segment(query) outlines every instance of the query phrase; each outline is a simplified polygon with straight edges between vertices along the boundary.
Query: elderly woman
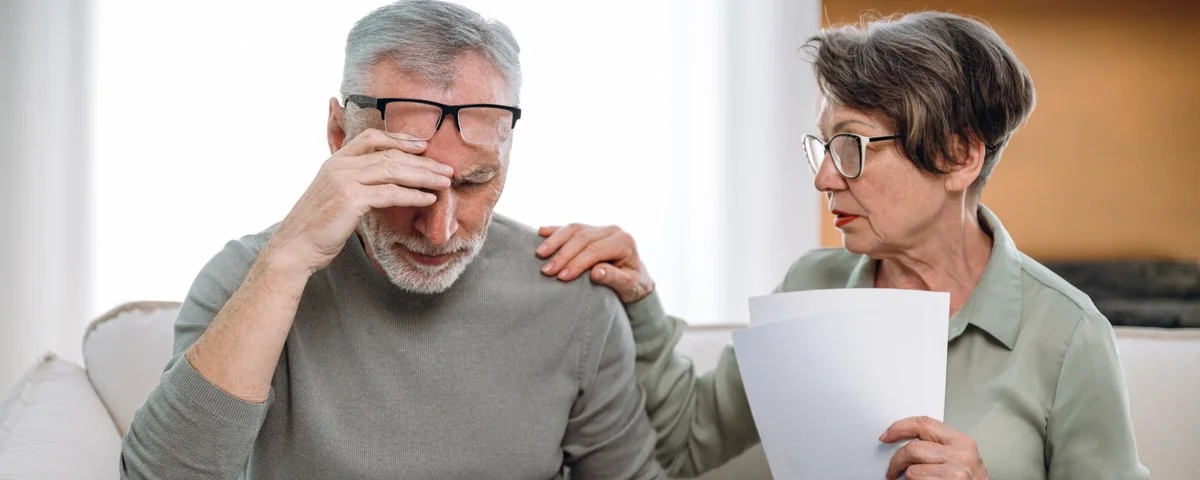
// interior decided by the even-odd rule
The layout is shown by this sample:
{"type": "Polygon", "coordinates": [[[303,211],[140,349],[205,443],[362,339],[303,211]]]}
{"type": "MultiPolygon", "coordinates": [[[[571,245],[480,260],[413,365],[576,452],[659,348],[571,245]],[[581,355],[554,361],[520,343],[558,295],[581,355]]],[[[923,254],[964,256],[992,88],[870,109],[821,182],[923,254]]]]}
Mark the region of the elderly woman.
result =
{"type": "MultiPolygon", "coordinates": [[[[897,419],[878,439],[885,443],[913,440],[893,456],[886,478],[933,479],[953,478],[1060,479],[1145,479],[1149,472],[1139,463],[1121,369],[1110,324],[1084,294],[1020,251],[995,214],[980,204],[980,196],[1007,143],[1032,110],[1035,92],[1029,74],[998,35],[985,24],[959,16],[924,12],[852,27],[823,30],[806,44],[823,98],[816,135],[804,135],[804,153],[843,235],[844,248],[811,251],[794,262],[776,292],[834,288],[897,288],[949,292],[951,301],[944,422],[928,418],[897,419]]],[[[727,346],[716,370],[697,377],[689,359],[672,353],[686,323],[665,314],[631,237],[616,227],[543,227],[539,256],[548,258],[543,273],[569,281],[589,271],[593,281],[612,287],[625,302],[638,348],[639,382],[647,393],[646,406],[660,437],[658,457],[673,475],[697,475],[721,465],[759,441],[732,348],[727,346]]]]}

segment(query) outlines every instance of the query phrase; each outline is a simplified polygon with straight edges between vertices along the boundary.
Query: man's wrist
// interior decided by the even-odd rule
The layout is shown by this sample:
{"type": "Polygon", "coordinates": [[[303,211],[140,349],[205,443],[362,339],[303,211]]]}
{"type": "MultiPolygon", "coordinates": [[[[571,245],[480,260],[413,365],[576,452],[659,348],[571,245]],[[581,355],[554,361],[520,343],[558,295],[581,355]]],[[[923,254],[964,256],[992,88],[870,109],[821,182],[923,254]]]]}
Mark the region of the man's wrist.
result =
{"type": "Polygon", "coordinates": [[[246,280],[248,282],[253,282],[266,285],[270,290],[282,293],[290,291],[298,298],[314,271],[308,264],[298,257],[283,250],[274,245],[268,244],[260,254],[246,280]]]}

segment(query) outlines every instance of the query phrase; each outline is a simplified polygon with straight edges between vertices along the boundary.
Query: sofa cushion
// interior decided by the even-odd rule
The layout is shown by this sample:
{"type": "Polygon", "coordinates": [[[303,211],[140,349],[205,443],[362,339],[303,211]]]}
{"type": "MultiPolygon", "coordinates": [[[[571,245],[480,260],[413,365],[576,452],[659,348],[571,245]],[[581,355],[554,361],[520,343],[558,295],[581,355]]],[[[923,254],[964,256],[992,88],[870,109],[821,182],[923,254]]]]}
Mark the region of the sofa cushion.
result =
{"type": "Polygon", "coordinates": [[[165,366],[171,357],[173,345],[173,326],[180,304],[173,302],[134,302],[117,307],[94,321],[86,332],[83,345],[83,354],[88,376],[123,437],[130,425],[134,412],[158,383],[165,366]]]}
{"type": "Polygon", "coordinates": [[[118,474],[121,439],[107,411],[91,386],[82,367],[47,353],[31,367],[0,406],[0,469],[0,479],[113,479],[118,474]]]}
{"type": "Polygon", "coordinates": [[[1200,384],[1197,380],[1200,369],[1200,329],[1169,329],[1118,327],[1116,331],[1120,356],[1128,387],[1131,412],[1139,454],[1144,464],[1151,470],[1152,478],[1195,478],[1196,472],[1200,472],[1200,458],[1195,452],[1200,426],[1200,384]]]}

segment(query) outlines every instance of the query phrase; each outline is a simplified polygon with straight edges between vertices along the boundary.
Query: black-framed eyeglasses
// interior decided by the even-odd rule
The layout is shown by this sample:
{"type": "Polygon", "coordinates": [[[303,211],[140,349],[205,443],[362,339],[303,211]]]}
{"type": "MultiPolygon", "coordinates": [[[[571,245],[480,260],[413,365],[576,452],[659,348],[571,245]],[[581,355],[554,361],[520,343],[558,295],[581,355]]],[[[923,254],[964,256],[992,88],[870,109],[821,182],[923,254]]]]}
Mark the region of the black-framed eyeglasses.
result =
{"type": "Polygon", "coordinates": [[[446,116],[453,117],[461,138],[465,142],[480,145],[495,145],[508,140],[517,121],[521,116],[521,109],[517,107],[489,104],[448,105],[428,100],[412,98],[377,98],[364,95],[353,94],[346,97],[346,104],[354,104],[361,108],[373,108],[379,111],[387,132],[406,135],[415,140],[429,140],[440,129],[446,116]]]}
{"type": "Polygon", "coordinates": [[[904,138],[902,134],[870,137],[852,133],[841,133],[833,136],[826,142],[811,134],[806,134],[803,139],[805,155],[814,174],[818,172],[827,154],[831,157],[838,172],[846,178],[851,179],[857,178],[862,175],[867,145],[872,142],[877,142],[904,138]]]}

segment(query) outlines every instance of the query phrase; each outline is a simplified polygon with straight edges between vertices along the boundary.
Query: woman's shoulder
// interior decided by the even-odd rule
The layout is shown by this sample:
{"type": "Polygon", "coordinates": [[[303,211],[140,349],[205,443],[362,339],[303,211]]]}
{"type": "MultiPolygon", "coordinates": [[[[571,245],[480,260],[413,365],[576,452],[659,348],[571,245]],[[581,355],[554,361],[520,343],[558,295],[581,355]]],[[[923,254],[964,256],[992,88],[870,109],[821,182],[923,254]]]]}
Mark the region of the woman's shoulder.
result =
{"type": "Polygon", "coordinates": [[[865,257],[861,255],[852,253],[841,247],[810,250],[792,263],[777,291],[791,291],[845,287],[852,273],[858,268],[865,257]]]}
{"type": "Polygon", "coordinates": [[[1055,338],[1069,342],[1071,338],[1085,331],[1101,337],[1112,336],[1113,329],[1107,319],[1098,309],[1088,295],[1043,265],[1023,253],[1021,257],[1022,271],[1022,329],[1030,328],[1037,331],[1037,335],[1047,339],[1055,338]]]}

